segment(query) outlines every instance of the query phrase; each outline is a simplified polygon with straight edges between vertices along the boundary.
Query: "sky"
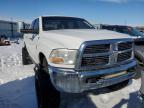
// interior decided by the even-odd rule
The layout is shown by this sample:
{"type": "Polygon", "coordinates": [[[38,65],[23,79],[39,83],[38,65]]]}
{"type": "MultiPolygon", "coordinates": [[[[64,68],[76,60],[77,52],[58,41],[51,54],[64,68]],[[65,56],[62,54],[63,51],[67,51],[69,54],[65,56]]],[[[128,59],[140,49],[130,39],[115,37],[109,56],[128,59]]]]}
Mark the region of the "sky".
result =
{"type": "Polygon", "coordinates": [[[144,0],[1,0],[0,3],[0,19],[17,20],[25,21],[30,22],[37,17],[41,16],[42,15],[52,15],[71,16],[75,16],[84,18],[91,22],[91,23],[96,24],[102,23],[103,24],[119,24],[123,25],[128,24],[126,25],[140,26],[144,26],[144,0]]]}

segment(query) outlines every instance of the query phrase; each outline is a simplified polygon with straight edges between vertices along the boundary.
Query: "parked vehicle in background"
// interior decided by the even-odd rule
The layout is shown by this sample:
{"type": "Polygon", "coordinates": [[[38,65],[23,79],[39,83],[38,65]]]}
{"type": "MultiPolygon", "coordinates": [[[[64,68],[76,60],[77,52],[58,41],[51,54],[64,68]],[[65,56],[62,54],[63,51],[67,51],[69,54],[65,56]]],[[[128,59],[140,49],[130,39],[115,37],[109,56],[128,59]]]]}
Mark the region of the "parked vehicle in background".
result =
{"type": "Polygon", "coordinates": [[[0,38],[0,46],[4,46],[12,44],[10,42],[10,39],[9,41],[5,35],[1,35],[0,38]]]}
{"type": "Polygon", "coordinates": [[[114,31],[126,34],[129,34],[133,39],[134,37],[135,41],[144,41],[144,37],[143,33],[140,32],[137,28],[128,26],[114,25],[101,25],[101,29],[105,29],[114,31]]]}
{"type": "Polygon", "coordinates": [[[138,30],[144,34],[144,27],[143,26],[141,27],[136,27],[138,30]]]}
{"type": "Polygon", "coordinates": [[[26,33],[24,36],[24,46],[22,50],[23,64],[29,64],[30,58],[36,64],[35,71],[35,82],[39,108],[58,108],[60,101],[60,92],[75,93],[81,93],[88,90],[96,89],[109,86],[117,87],[121,88],[123,85],[127,85],[130,79],[132,79],[135,74],[136,61],[134,58],[134,53],[133,49],[134,43],[130,36],[128,35],[106,30],[97,30],[86,20],[81,18],[60,16],[43,16],[34,20],[31,25],[30,29],[20,30],[24,33],[26,33]]]}
{"type": "Polygon", "coordinates": [[[144,35],[144,31],[140,31],[143,35],[144,35]]]}

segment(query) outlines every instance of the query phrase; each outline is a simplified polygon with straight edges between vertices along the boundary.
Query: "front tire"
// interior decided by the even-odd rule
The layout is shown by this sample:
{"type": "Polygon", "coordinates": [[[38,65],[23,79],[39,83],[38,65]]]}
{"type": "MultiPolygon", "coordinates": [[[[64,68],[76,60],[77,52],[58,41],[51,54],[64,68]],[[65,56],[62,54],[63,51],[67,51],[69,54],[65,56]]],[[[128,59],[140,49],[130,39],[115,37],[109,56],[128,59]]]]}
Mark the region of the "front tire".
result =
{"type": "Polygon", "coordinates": [[[37,99],[38,104],[38,108],[59,108],[60,102],[60,92],[55,89],[51,82],[50,77],[48,73],[48,65],[46,60],[44,57],[43,62],[40,68],[35,74],[35,84],[37,99]]]}

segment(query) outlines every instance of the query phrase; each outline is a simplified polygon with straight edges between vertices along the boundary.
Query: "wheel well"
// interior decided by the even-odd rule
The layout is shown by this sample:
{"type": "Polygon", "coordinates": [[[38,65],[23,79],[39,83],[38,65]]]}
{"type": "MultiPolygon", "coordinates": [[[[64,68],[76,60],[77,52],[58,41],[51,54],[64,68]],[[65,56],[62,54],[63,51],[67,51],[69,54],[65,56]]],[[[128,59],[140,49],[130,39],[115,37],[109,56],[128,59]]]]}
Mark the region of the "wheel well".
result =
{"type": "Polygon", "coordinates": [[[23,47],[26,47],[25,41],[23,47]]]}
{"type": "Polygon", "coordinates": [[[41,65],[43,61],[42,61],[45,57],[43,53],[40,52],[39,55],[39,62],[41,65]]]}

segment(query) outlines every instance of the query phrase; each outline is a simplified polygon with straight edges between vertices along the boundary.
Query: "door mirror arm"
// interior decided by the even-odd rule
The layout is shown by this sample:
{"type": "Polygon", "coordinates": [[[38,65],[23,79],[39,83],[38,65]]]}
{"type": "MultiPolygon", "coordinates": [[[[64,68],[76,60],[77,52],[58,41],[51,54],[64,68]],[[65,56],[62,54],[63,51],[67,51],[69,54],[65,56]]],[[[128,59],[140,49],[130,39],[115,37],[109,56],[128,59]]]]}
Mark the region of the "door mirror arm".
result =
{"type": "Polygon", "coordinates": [[[21,29],[20,32],[26,34],[38,34],[39,33],[38,30],[32,29],[21,29]]]}

